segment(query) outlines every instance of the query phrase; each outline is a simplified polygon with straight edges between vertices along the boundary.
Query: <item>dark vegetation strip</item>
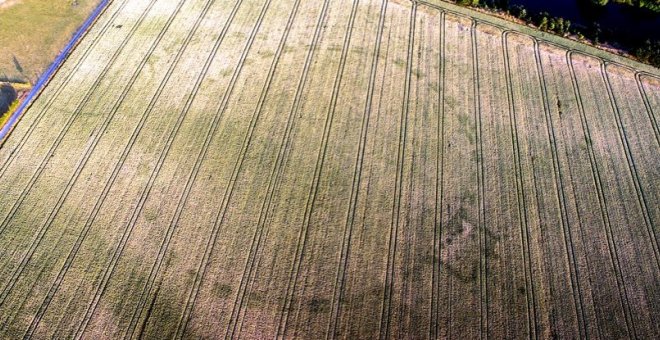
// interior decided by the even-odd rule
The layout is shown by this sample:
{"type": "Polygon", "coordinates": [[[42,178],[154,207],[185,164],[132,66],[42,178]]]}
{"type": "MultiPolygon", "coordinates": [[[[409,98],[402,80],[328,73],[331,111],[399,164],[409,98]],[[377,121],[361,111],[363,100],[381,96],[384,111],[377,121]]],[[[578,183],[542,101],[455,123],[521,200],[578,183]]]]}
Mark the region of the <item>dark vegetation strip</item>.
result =
{"type": "MultiPolygon", "coordinates": [[[[292,300],[296,289],[297,280],[306,244],[310,220],[314,201],[310,199],[313,194],[315,195],[318,189],[318,183],[323,165],[323,155],[319,153],[316,163],[313,183],[311,187],[308,195],[303,223],[300,230],[296,252],[294,259],[292,271],[288,281],[287,289],[284,302],[280,314],[276,337],[285,337],[292,300]]],[[[329,1],[327,0],[324,3],[316,25],[316,29],[314,35],[304,66],[303,72],[292,108],[292,113],[297,116],[301,106],[303,89],[307,86],[309,72],[316,50],[319,38],[324,27],[323,23],[326,18],[329,5],[329,1]]],[[[322,144],[328,145],[329,129],[327,117],[324,129],[324,134],[322,144]]],[[[291,140],[287,137],[287,144],[291,140]]],[[[289,150],[290,146],[284,149],[289,150]]]]}
{"type": "Polygon", "coordinates": [[[534,39],[534,52],[540,89],[543,100],[544,111],[553,164],[553,175],[555,183],[557,196],[557,200],[560,206],[560,210],[561,218],[560,223],[564,236],[564,246],[566,250],[567,259],[570,264],[569,269],[571,283],[572,295],[575,305],[575,310],[580,338],[586,337],[585,315],[582,307],[583,303],[579,281],[579,271],[575,256],[571,234],[571,227],[567,213],[568,208],[566,202],[563,180],[562,171],[559,161],[558,151],[553,121],[551,116],[548,91],[538,41],[534,39]]]}
{"type": "Polygon", "coordinates": [[[630,306],[621,269],[620,261],[614,240],[606,199],[604,194],[602,180],[596,159],[595,152],[593,149],[591,134],[585,112],[580,89],[574,68],[572,59],[573,51],[567,51],[566,57],[570,72],[575,96],[578,104],[578,109],[582,122],[587,148],[589,152],[591,166],[593,179],[597,190],[601,212],[606,231],[608,243],[608,248],[610,255],[610,259],[614,267],[620,301],[624,314],[626,326],[626,331],[629,336],[633,334],[631,329],[632,322],[630,306]]]}
{"type": "Polygon", "coordinates": [[[410,17],[406,66],[406,76],[404,84],[404,94],[401,113],[397,160],[397,171],[395,181],[395,190],[393,202],[389,241],[389,246],[386,276],[380,324],[380,339],[390,339],[390,334],[391,304],[394,287],[395,273],[396,251],[401,210],[401,200],[403,181],[403,166],[405,159],[405,148],[407,133],[407,127],[410,103],[409,104],[414,49],[417,2],[413,2],[410,17]]]}
{"type": "Polygon", "coordinates": [[[89,230],[106,198],[110,189],[113,185],[123,165],[146,121],[161,96],[164,89],[180,60],[182,55],[188,46],[203,19],[207,13],[213,1],[209,1],[204,8],[173,59],[173,61],[146,109],[143,113],[140,121],[136,127],[110,177],[106,183],[103,190],[96,203],[83,229],[79,235],[74,246],[70,252],[55,281],[51,287],[47,296],[42,303],[31,324],[25,336],[26,338],[30,338],[35,330],[53,298],[78,252],[87,235],[89,230]]]}
{"type": "Polygon", "coordinates": [[[488,283],[487,262],[488,248],[486,236],[485,209],[484,197],[485,198],[483,142],[482,123],[480,95],[481,91],[479,86],[480,80],[478,62],[477,35],[476,35],[478,21],[472,20],[471,30],[473,83],[474,106],[475,112],[476,138],[477,174],[477,192],[479,211],[478,222],[480,262],[479,274],[480,282],[480,338],[488,338],[489,317],[488,312],[488,283]]]}
{"type": "Polygon", "coordinates": [[[505,31],[502,35],[504,62],[504,66],[507,84],[507,96],[509,103],[509,116],[511,129],[512,145],[514,157],[514,167],[516,175],[517,198],[521,233],[521,251],[525,265],[525,289],[527,304],[528,328],[530,338],[538,338],[536,303],[535,291],[532,276],[532,264],[529,258],[531,254],[529,243],[529,232],[527,206],[526,199],[523,186],[521,156],[517,127],[516,111],[512,80],[511,81],[512,73],[510,63],[508,41],[508,35],[511,31],[505,31]]]}
{"type": "MultiPolygon", "coordinates": [[[[253,236],[253,241],[251,245],[251,252],[248,257],[248,263],[252,255],[252,260],[250,264],[246,263],[247,279],[245,277],[245,270],[242,276],[238,294],[241,294],[239,305],[234,304],[232,314],[225,334],[235,334],[237,327],[240,333],[242,325],[239,320],[243,310],[245,295],[250,295],[246,291],[250,285],[255,266],[259,263],[257,255],[260,249],[266,221],[274,192],[281,174],[284,159],[288,156],[290,145],[290,137],[299,109],[299,102],[305,87],[308,72],[311,65],[311,58],[314,53],[317,40],[316,34],[309,47],[306,62],[298,84],[294,101],[288,116],[284,134],[282,138],[278,152],[278,157],[270,174],[268,191],[261,208],[258,227],[253,236]]],[[[223,221],[233,194],[233,186],[242,169],[244,159],[255,127],[259,116],[262,111],[265,100],[271,85],[277,63],[274,62],[271,66],[269,78],[265,87],[262,91],[261,97],[242,148],[245,150],[237,161],[232,172],[231,187],[225,192],[222,207],[215,219],[214,228],[214,233],[208,242],[204,257],[197,272],[196,286],[191,293],[187,303],[192,311],[201,283],[204,278],[209,260],[217,241],[218,231],[223,221]]],[[[277,50],[277,60],[285,49],[285,36],[277,50]]],[[[324,17],[323,12],[319,17],[316,27],[319,29],[324,17]]],[[[293,19],[294,10],[290,14],[290,26],[293,19]]],[[[185,319],[186,325],[190,316],[186,316],[185,319]]],[[[326,1],[324,8],[328,5],[326,1]]]]}
{"type": "Polygon", "coordinates": [[[360,183],[366,145],[367,134],[372,107],[373,97],[375,90],[375,84],[381,45],[383,31],[387,8],[388,0],[382,0],[378,27],[376,35],[368,87],[364,112],[361,124],[360,137],[356,157],[352,183],[351,196],[349,202],[347,218],[344,229],[344,236],[342,246],[342,252],[337,270],[337,280],[333,296],[332,307],[331,305],[332,315],[325,338],[328,339],[334,339],[338,333],[338,321],[342,302],[344,298],[344,293],[350,250],[352,234],[355,218],[357,202],[359,195],[360,183]]]}
{"type": "MultiPolygon", "coordinates": [[[[49,67],[39,78],[28,95],[14,112],[9,119],[0,130],[0,148],[4,145],[6,138],[20,119],[22,115],[40,95],[45,87],[48,85],[62,65],[68,58],[71,54],[73,50],[88,33],[90,28],[109,6],[111,0],[102,0],[76,32],[71,39],[49,67]]],[[[119,7],[105,24],[101,31],[95,38],[91,46],[87,49],[82,57],[74,68],[75,71],[85,57],[107,29],[116,16],[122,9],[128,0],[124,0],[119,7]]],[[[75,72],[70,71],[65,82],[66,84],[75,72]]],[[[30,133],[32,129],[21,138],[25,140],[30,133]]],[[[36,126],[39,122],[34,122],[31,127],[36,126]]],[[[4,172],[4,169],[0,171],[0,178],[4,172]]],[[[60,89],[65,86],[61,85],[57,88],[60,89]]],[[[57,94],[51,98],[51,103],[57,94]]],[[[43,116],[43,110],[38,120],[43,116]]]]}
{"type": "MultiPolygon", "coordinates": [[[[308,194],[302,226],[298,236],[297,246],[291,273],[288,280],[287,288],[278,323],[276,338],[281,338],[285,337],[291,305],[296,289],[298,276],[306,244],[310,220],[314,202],[312,196],[316,194],[324,160],[323,155],[318,153],[312,185],[308,194]]],[[[308,81],[309,70],[315,55],[317,45],[322,31],[324,27],[323,23],[326,18],[329,5],[329,1],[325,0],[316,27],[315,33],[306,59],[301,79],[291,112],[295,115],[300,115],[299,113],[302,101],[302,95],[308,81]]],[[[322,143],[327,145],[328,121],[326,118],[322,143]]],[[[287,154],[290,149],[290,138],[286,138],[288,146],[285,147],[287,154]]]]}
{"type": "MultiPolygon", "coordinates": [[[[572,205],[575,210],[577,223],[580,235],[583,239],[589,238],[592,236],[586,236],[582,227],[582,223],[583,219],[581,211],[579,207],[578,196],[575,183],[576,183],[575,177],[573,173],[573,169],[570,165],[571,155],[571,148],[566,144],[564,144],[564,156],[569,163],[567,167],[569,177],[568,182],[574,184],[570,186],[572,187],[572,194],[575,199],[572,205]]],[[[584,331],[584,337],[588,338],[589,334],[587,331],[587,319],[585,315],[584,306],[583,307],[582,312],[584,331]]],[[[569,229],[568,231],[568,239],[571,246],[572,255],[575,261],[576,256],[574,251],[572,235],[569,229]]],[[[587,277],[590,275],[591,271],[590,259],[587,257],[585,258],[587,277]]],[[[602,337],[601,333],[602,331],[596,320],[595,328],[597,333],[597,339],[602,337]]],[[[561,129],[562,138],[566,140],[573,138],[570,134],[566,134],[564,129],[561,129]]],[[[577,288],[579,293],[581,293],[581,289],[579,287],[579,281],[577,281],[577,288]]],[[[576,281],[580,276],[576,268],[576,281]]],[[[556,47],[561,48],[561,46],[556,45],[545,42],[556,47]]],[[[591,296],[593,300],[593,294],[590,292],[591,296]]],[[[569,228],[570,229],[570,224],[566,224],[569,228]]],[[[559,85],[556,85],[559,89],[559,85]]]]}
{"type": "MultiPolygon", "coordinates": [[[[277,180],[282,163],[283,154],[286,154],[286,148],[295,115],[291,110],[288,118],[284,133],[278,151],[278,156],[269,176],[268,186],[266,191],[267,193],[262,203],[260,210],[258,223],[252,238],[249,252],[239,284],[239,288],[236,295],[225,334],[225,338],[229,339],[233,338],[237,328],[239,318],[244,307],[245,297],[248,285],[254,274],[257,254],[261,248],[267,216],[275,189],[275,183],[277,180]]],[[[283,34],[270,67],[256,107],[253,113],[247,139],[251,139],[252,134],[257,121],[263,110],[264,103],[271,88],[273,79],[279,65],[280,59],[286,45],[290,31],[297,16],[300,2],[300,0],[297,0],[290,14],[283,34]]]]}
{"type": "Polygon", "coordinates": [[[112,108],[99,128],[94,130],[96,133],[92,141],[88,146],[83,156],[69,180],[64,191],[60,196],[56,204],[50,212],[46,221],[39,230],[28,251],[23,257],[19,266],[13,273],[9,283],[0,294],[0,306],[2,306],[7,296],[24,269],[43,239],[44,235],[50,227],[63,204],[91,155],[119,108],[130,91],[147,62],[169,28],[174,19],[179,12],[185,0],[180,0],[179,3],[168,19],[165,26],[159,33],[156,38],[152,43],[147,53],[145,53],[141,61],[127,84],[121,94],[114,103],[112,108]]]}
{"type": "MultiPolygon", "coordinates": [[[[152,266],[148,280],[141,293],[137,307],[134,312],[124,338],[132,338],[138,322],[144,310],[146,301],[151,294],[156,278],[160,272],[162,263],[169,246],[171,240],[180,220],[182,212],[188,201],[189,195],[201,167],[201,165],[206,156],[210,144],[217,130],[221,118],[224,116],[229,100],[245,64],[245,60],[253,44],[256,34],[260,27],[267,9],[270,6],[265,6],[262,10],[261,15],[257,20],[257,24],[252,31],[247,44],[239,60],[239,66],[234,70],[227,90],[223,96],[219,106],[206,135],[204,143],[198,155],[194,166],[189,176],[183,193],[177,205],[177,208],[166,233],[166,236],[161,244],[157,258],[152,266]]],[[[151,309],[149,309],[139,331],[139,337],[142,337],[146,323],[151,314],[151,309]]],[[[152,299],[151,305],[153,305],[158,295],[158,289],[162,283],[159,283],[155,294],[152,299]]]]}
{"type": "Polygon", "coordinates": [[[438,79],[438,115],[437,132],[436,137],[438,142],[436,151],[437,155],[436,164],[435,202],[434,211],[434,245],[432,291],[432,302],[430,320],[430,339],[436,339],[440,337],[439,330],[439,326],[440,300],[439,302],[440,289],[439,285],[440,279],[442,259],[442,218],[444,171],[444,135],[445,75],[445,19],[446,13],[440,10],[439,58],[438,59],[439,68],[438,79]]]}
{"type": "MultiPolygon", "coordinates": [[[[247,280],[244,282],[243,295],[239,306],[233,306],[232,310],[237,307],[235,318],[229,321],[235,323],[231,332],[241,334],[243,323],[241,318],[245,312],[245,307],[249,302],[253,282],[261,260],[260,251],[264,233],[267,235],[269,230],[267,222],[269,216],[272,199],[280,183],[283,170],[290,151],[290,140],[292,131],[295,125],[296,119],[300,114],[294,108],[296,104],[292,104],[285,127],[284,135],[282,137],[278,151],[278,157],[269,177],[269,186],[267,194],[268,198],[264,200],[260,212],[260,219],[258,227],[260,238],[254,246],[254,252],[252,264],[250,266],[247,280]],[[248,296],[247,300],[244,296],[248,296]]],[[[221,216],[216,217],[216,223],[218,223],[218,228],[223,223],[225,214],[230,200],[233,195],[233,190],[232,188],[221,216]]],[[[296,90],[295,98],[302,95],[303,88],[301,88],[302,77],[306,77],[304,68],[296,90]]],[[[235,165],[234,169],[236,177],[231,182],[236,181],[240,173],[242,165],[242,159],[239,165],[235,165]]],[[[213,237],[213,248],[215,245],[217,235],[213,237]]],[[[311,52],[312,44],[310,44],[308,50],[308,56],[311,52]]],[[[264,102],[268,93],[264,93],[264,102]]],[[[286,46],[284,46],[284,52],[279,53],[286,53],[286,46]]],[[[209,256],[213,250],[209,250],[209,256]]],[[[263,102],[259,105],[264,106],[263,102]]],[[[262,110],[261,106],[258,111],[262,110]]],[[[243,276],[240,280],[244,280],[243,276]]]]}
{"type": "MultiPolygon", "coordinates": [[[[336,110],[336,105],[338,98],[346,60],[348,55],[355,16],[359,0],[354,0],[343,44],[339,67],[335,78],[330,106],[329,106],[324,125],[324,130],[322,138],[322,143],[319,149],[317,157],[317,164],[312,185],[310,189],[310,197],[307,204],[308,209],[304,218],[303,225],[304,230],[308,230],[313,210],[317,197],[319,184],[326,156],[327,148],[336,110]]],[[[296,284],[299,278],[299,268],[304,252],[304,243],[300,253],[300,258],[296,272],[292,277],[294,283],[290,299],[290,302],[293,298],[293,294],[296,289],[296,284]]],[[[286,336],[287,323],[285,322],[282,336],[286,336]]],[[[350,234],[344,236],[344,239],[351,236],[350,234]]],[[[332,319],[331,323],[337,321],[332,319]]]]}
{"type": "MultiPolygon", "coordinates": [[[[340,90],[347,58],[349,52],[354,23],[359,0],[354,0],[349,20],[349,24],[344,39],[338,72],[335,78],[332,95],[331,96],[332,100],[330,105],[328,115],[330,116],[331,124],[336,110],[336,106],[340,90]]],[[[345,224],[343,234],[340,255],[338,263],[342,263],[347,258],[350,247],[350,239],[352,235],[352,228],[350,231],[345,224]]],[[[335,304],[340,294],[339,288],[343,286],[343,281],[344,273],[340,264],[335,275],[335,282],[331,304],[331,307],[335,306],[335,304]]],[[[338,315],[334,312],[338,311],[332,308],[331,309],[331,314],[325,336],[326,340],[328,339],[331,329],[333,335],[336,327],[338,315]]]]}
{"type": "MultiPolygon", "coordinates": [[[[257,105],[257,109],[253,112],[248,131],[242,145],[238,163],[242,164],[242,160],[245,156],[249,147],[251,144],[253,132],[257,122],[262,112],[263,103],[270,89],[273,76],[281,55],[287,38],[290,31],[292,22],[297,12],[300,1],[296,1],[294,8],[291,12],[283,35],[272,63],[270,67],[266,81],[263,88],[257,105]]],[[[214,124],[207,134],[207,138],[204,147],[198,156],[197,161],[200,165],[195,168],[189,180],[189,187],[193,186],[191,180],[194,181],[201,166],[201,163],[205,158],[211,141],[217,130],[217,122],[214,120],[214,124]]],[[[219,108],[216,117],[219,119],[224,113],[227,107],[229,96],[227,96],[219,108]]],[[[235,181],[240,171],[238,165],[235,165],[233,173],[237,175],[231,179],[232,186],[235,181]]],[[[181,212],[177,209],[177,214],[173,220],[172,225],[176,226],[180,217],[181,212]]],[[[186,193],[179,204],[179,208],[183,209],[188,197],[186,193]]],[[[199,281],[194,281],[200,285],[203,278],[199,278],[199,281]]],[[[207,265],[203,265],[205,271],[207,265]]],[[[155,301],[155,295],[152,302],[155,301]]],[[[186,305],[190,304],[187,301],[186,305]]],[[[143,335],[141,330],[140,335],[143,335]]],[[[192,307],[190,313],[192,312],[192,307]]]]}
{"type": "Polygon", "coordinates": [[[135,226],[136,221],[141,212],[143,207],[164,162],[183,121],[186,116],[207,73],[211,63],[215,56],[221,43],[224,39],[228,28],[233,21],[237,10],[242,1],[238,1],[234,7],[230,17],[217,39],[211,53],[207,58],[201,72],[198,76],[192,91],[189,95],[176,123],[167,140],[165,146],[161,151],[160,155],[155,167],[152,171],[146,187],[143,188],[140,196],[140,200],[134,209],[129,222],[126,226],[118,247],[116,248],[111,261],[105,269],[102,277],[102,281],[97,284],[93,300],[89,306],[81,323],[76,330],[76,338],[82,337],[83,333],[86,328],[111,276],[114,269],[135,226]]]}
{"type": "Polygon", "coordinates": [[[624,124],[622,120],[618,104],[614,95],[605,63],[601,62],[600,68],[602,77],[605,83],[611,107],[614,114],[620,141],[625,152],[628,163],[628,169],[632,179],[636,192],[639,206],[640,206],[649,237],[653,250],[657,268],[660,269],[660,257],[658,247],[657,240],[650,215],[647,200],[640,182],[639,176],[628,138],[626,132],[624,124]]]}
{"type": "MultiPolygon", "coordinates": [[[[522,171],[521,176],[523,195],[525,194],[525,189],[527,189],[531,191],[530,195],[525,197],[525,208],[530,207],[535,205],[537,214],[536,219],[538,223],[539,233],[543,225],[541,209],[545,206],[541,204],[542,189],[539,186],[540,179],[539,181],[536,170],[537,162],[538,162],[534,154],[535,151],[529,139],[528,131],[525,129],[522,134],[523,143],[527,145],[528,149],[526,150],[528,154],[531,166],[528,169],[531,176],[531,184],[529,187],[525,188],[524,181],[524,170],[521,166],[522,171]],[[533,200],[534,204],[529,204],[526,202],[532,202],[533,200]]],[[[528,227],[527,234],[527,252],[531,258],[532,254],[531,245],[532,243],[530,234],[535,232],[529,226],[529,219],[527,222],[528,227]]],[[[534,264],[533,260],[531,260],[530,275],[532,279],[532,283],[534,302],[538,301],[537,295],[535,291],[534,278],[535,278],[533,266],[534,264]]],[[[543,313],[536,309],[535,314],[536,334],[536,338],[539,339],[538,320],[538,314],[543,313]]],[[[520,80],[519,84],[523,87],[522,83],[526,80],[522,74],[519,74],[520,80]]],[[[521,101],[524,102],[529,98],[524,96],[524,89],[521,92],[521,101]]],[[[547,293],[552,294],[552,288],[550,285],[547,293]]],[[[517,69],[518,73],[529,71],[525,69],[522,70],[517,69]]],[[[521,107],[525,107],[523,106],[530,103],[521,103],[521,107]]],[[[540,247],[539,253],[543,252],[542,246],[540,247]]],[[[548,327],[552,326],[552,321],[550,321],[548,327]]],[[[518,125],[516,121],[516,130],[518,130],[518,125]]],[[[539,257],[544,257],[543,254],[539,254],[539,257]]],[[[540,273],[537,277],[541,277],[542,281],[542,276],[540,273]]],[[[541,306],[535,305],[539,308],[543,308],[541,306]]],[[[524,69],[526,65],[522,65],[524,69]]],[[[524,108],[522,111],[524,116],[524,108]]],[[[543,292],[539,294],[542,296],[543,292]]]]}
{"type": "MultiPolygon", "coordinates": [[[[156,260],[152,266],[151,272],[146,284],[142,291],[138,305],[133,315],[125,338],[130,338],[133,334],[138,321],[143,312],[146,301],[152,290],[157,276],[160,272],[162,262],[180,218],[183,210],[187,202],[191,189],[197,177],[199,170],[208,150],[210,143],[217,129],[219,122],[225,111],[236,84],[245,64],[245,60],[252,47],[256,35],[261,26],[265,14],[270,6],[270,0],[263,7],[250,35],[247,43],[239,59],[238,66],[233,72],[229,85],[222,98],[221,103],[217,111],[207,132],[203,146],[198,155],[193,168],[189,176],[183,193],[177,205],[177,208],[162,243],[156,260]]],[[[140,328],[138,337],[143,338],[143,333],[150,316],[153,309],[150,307],[140,328]]],[[[157,298],[160,287],[159,283],[150,305],[153,306],[157,298]]],[[[205,72],[206,72],[215,58],[210,58],[205,72]]],[[[221,43],[218,43],[214,48],[214,55],[221,43]]]]}
{"type": "MultiPolygon", "coordinates": [[[[271,2],[269,1],[262,9],[256,25],[253,27],[246,46],[243,51],[239,59],[239,65],[234,71],[231,78],[228,89],[225,93],[217,110],[209,129],[206,134],[204,143],[196,159],[195,165],[188,178],[183,194],[180,198],[175,214],[172,219],[165,239],[161,245],[157,259],[152,268],[148,282],[143,290],[139,304],[133,316],[129,333],[132,337],[135,325],[142,314],[147,299],[151,294],[153,288],[154,282],[160,271],[163,259],[175,230],[179,223],[183,209],[187,204],[190,192],[197,177],[207,153],[211,142],[217,131],[221,119],[226,111],[230,98],[233,93],[236,84],[245,65],[245,61],[252,47],[257,33],[261,27],[263,20],[271,2]]],[[[259,116],[260,112],[252,117],[250,128],[239,157],[244,157],[251,141],[252,131],[255,123],[259,116]]],[[[146,324],[151,315],[151,310],[148,310],[139,332],[139,337],[142,338],[146,324]]],[[[151,304],[154,304],[158,295],[158,289],[152,298],[151,304]]],[[[160,288],[162,281],[158,285],[160,288]]]]}
{"type": "MultiPolygon", "coordinates": [[[[261,110],[257,110],[253,116],[248,133],[245,138],[238,158],[233,169],[229,185],[225,191],[222,202],[215,219],[213,229],[207,243],[203,257],[196,272],[195,278],[193,286],[188,295],[184,311],[179,320],[177,327],[175,338],[183,338],[196,301],[202,281],[206,273],[211,254],[213,252],[221,224],[224,219],[230,200],[233,194],[236,181],[242,167],[245,156],[249,147],[258,116],[261,110]]],[[[296,97],[299,98],[302,84],[299,84],[296,97]]],[[[308,58],[314,49],[312,44],[309,49],[308,58]]],[[[307,60],[305,70],[309,68],[309,60],[307,60]]],[[[306,78],[306,74],[304,70],[301,80],[306,78]]],[[[265,6],[264,10],[261,14],[261,20],[265,14],[265,6]]],[[[317,25],[319,27],[320,21],[317,25]]]]}
{"type": "MultiPolygon", "coordinates": [[[[206,139],[186,184],[183,194],[180,199],[175,213],[167,230],[166,235],[161,244],[156,260],[152,266],[146,283],[142,291],[128,327],[125,332],[123,338],[127,339],[132,338],[141,315],[142,315],[147,299],[151,294],[156,278],[160,272],[161,266],[167,250],[175,230],[178,225],[180,217],[189,195],[205,154],[208,148],[213,131],[217,128],[218,123],[223,114],[239,73],[243,65],[244,58],[242,57],[239,68],[234,71],[234,75],[231,79],[229,89],[225,93],[222,99],[218,111],[214,117],[211,128],[207,134],[206,139]]],[[[153,306],[160,287],[160,282],[155,293],[150,306],[153,306]]],[[[145,325],[144,322],[139,331],[141,337],[145,325]]],[[[145,323],[151,313],[152,309],[150,308],[145,319],[145,323]]],[[[251,42],[247,45],[251,46],[251,42]]]]}

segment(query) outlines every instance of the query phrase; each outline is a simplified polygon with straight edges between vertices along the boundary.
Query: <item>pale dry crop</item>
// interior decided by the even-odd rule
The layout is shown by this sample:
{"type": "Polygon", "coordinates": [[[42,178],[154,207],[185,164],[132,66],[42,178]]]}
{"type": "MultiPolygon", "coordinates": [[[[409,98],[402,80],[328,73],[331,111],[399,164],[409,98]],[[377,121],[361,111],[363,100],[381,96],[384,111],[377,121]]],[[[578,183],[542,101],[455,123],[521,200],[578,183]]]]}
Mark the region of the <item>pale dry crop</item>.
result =
{"type": "Polygon", "coordinates": [[[656,234],[660,220],[660,129],[660,71],[577,43],[438,1],[370,0],[114,0],[96,22],[0,147],[0,337],[167,338],[481,338],[657,338],[660,334],[660,256],[656,234]]]}

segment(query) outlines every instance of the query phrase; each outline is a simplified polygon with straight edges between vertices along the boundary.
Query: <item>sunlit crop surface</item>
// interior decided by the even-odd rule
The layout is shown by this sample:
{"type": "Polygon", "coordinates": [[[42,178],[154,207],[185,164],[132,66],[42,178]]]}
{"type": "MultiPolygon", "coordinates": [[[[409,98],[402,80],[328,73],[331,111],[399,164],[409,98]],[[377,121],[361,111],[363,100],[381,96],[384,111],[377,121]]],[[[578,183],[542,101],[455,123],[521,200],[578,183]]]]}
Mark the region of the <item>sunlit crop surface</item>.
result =
{"type": "Polygon", "coordinates": [[[660,71],[526,29],[509,29],[496,19],[441,3],[394,0],[113,0],[0,148],[0,338],[240,337],[245,338],[497,338],[658,338],[660,334],[660,260],[657,231],[660,220],[660,132],[660,71]]]}

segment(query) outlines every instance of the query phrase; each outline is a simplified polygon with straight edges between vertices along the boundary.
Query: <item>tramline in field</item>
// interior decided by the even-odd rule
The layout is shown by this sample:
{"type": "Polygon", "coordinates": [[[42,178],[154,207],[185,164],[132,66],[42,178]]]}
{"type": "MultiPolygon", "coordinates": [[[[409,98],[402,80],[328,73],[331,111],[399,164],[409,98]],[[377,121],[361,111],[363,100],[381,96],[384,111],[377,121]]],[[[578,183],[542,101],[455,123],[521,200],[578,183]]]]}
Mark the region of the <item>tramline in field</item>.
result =
{"type": "Polygon", "coordinates": [[[369,0],[176,0],[113,0],[0,146],[0,338],[61,338],[222,338],[520,338],[654,338],[659,336],[660,254],[656,232],[659,222],[660,70],[583,45],[439,1],[369,0]]]}

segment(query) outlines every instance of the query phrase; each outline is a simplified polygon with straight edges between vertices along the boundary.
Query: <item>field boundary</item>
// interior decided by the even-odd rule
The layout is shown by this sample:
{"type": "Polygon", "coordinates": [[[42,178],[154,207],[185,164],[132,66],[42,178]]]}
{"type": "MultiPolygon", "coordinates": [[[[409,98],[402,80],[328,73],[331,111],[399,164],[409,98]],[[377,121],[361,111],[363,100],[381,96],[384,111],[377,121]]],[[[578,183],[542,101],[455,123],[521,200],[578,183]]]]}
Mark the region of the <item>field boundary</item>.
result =
{"type": "Polygon", "coordinates": [[[29,109],[34,101],[39,97],[43,90],[50,82],[73,51],[87,34],[90,28],[105,11],[113,0],[102,0],[100,4],[93,10],[89,17],[85,20],[80,28],[76,31],[71,39],[49,67],[44,74],[41,75],[27,96],[15,111],[11,115],[0,131],[0,147],[2,147],[7,137],[20,120],[23,113],[29,109]]]}

